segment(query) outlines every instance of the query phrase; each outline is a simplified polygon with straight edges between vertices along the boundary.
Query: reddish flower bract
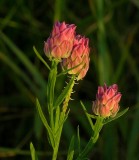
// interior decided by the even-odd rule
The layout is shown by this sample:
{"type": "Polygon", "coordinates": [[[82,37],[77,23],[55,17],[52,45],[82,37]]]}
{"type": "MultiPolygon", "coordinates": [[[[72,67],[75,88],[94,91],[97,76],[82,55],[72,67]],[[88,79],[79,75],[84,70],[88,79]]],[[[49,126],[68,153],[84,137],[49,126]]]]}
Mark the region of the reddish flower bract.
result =
{"type": "Polygon", "coordinates": [[[53,27],[53,28],[52,32],[50,36],[44,44],[44,51],[47,57],[51,60],[53,58],[59,59],[64,58],[68,58],[70,55],[73,45],[73,44],[75,33],[76,26],[73,24],[70,25],[65,23],[66,22],[59,23],[61,22],[56,22],[53,27]]]}
{"type": "Polygon", "coordinates": [[[108,87],[108,85],[107,87],[105,83],[104,86],[100,86],[98,87],[98,91],[96,95],[96,99],[93,103],[92,109],[94,113],[94,114],[99,115],[105,118],[110,116],[114,117],[117,113],[120,107],[119,104],[119,100],[120,102],[121,96],[122,96],[120,92],[118,92],[118,88],[117,84],[113,84],[113,85],[108,87]]]}
{"type": "Polygon", "coordinates": [[[73,48],[71,54],[68,58],[64,59],[63,58],[63,63],[62,63],[64,68],[67,69],[71,69],[68,73],[70,74],[74,74],[77,75],[77,80],[79,80],[83,78],[86,74],[89,68],[89,60],[90,62],[89,54],[90,50],[89,45],[89,39],[81,36],[79,35],[77,35],[74,40],[73,48]],[[70,68],[74,68],[72,69],[70,68]]]}

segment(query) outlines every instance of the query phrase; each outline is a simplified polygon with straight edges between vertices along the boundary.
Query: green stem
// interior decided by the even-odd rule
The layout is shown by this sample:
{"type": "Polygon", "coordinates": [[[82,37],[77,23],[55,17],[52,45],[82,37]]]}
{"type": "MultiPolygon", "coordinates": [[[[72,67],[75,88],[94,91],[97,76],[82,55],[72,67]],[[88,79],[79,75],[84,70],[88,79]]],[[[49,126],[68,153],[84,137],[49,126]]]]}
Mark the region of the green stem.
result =
{"type": "Polygon", "coordinates": [[[56,146],[54,147],[52,160],[56,160],[57,158],[58,151],[60,142],[61,135],[63,126],[63,124],[60,130],[60,132],[57,138],[56,146]]]}
{"type": "Polygon", "coordinates": [[[80,160],[86,157],[87,154],[91,151],[94,144],[94,140],[93,137],[91,137],[85,148],[79,155],[76,160],[80,160]]]}
{"type": "Polygon", "coordinates": [[[48,108],[50,119],[50,125],[53,131],[54,127],[54,123],[53,110],[54,95],[55,83],[56,83],[57,71],[57,66],[59,62],[54,60],[53,59],[51,69],[49,74],[48,81],[48,88],[47,92],[48,100],[48,108]]]}
{"type": "Polygon", "coordinates": [[[58,127],[60,127],[58,133],[56,133],[56,140],[55,138],[56,142],[55,140],[55,146],[53,152],[52,160],[56,160],[57,158],[58,151],[60,142],[61,135],[64,123],[65,117],[65,113],[63,112],[61,112],[60,116],[60,120],[59,125],[62,125],[58,127]]]}
{"type": "Polygon", "coordinates": [[[103,126],[103,122],[102,124],[104,118],[103,118],[99,116],[98,115],[95,125],[93,139],[94,137],[94,142],[95,144],[99,136],[99,134],[103,126]]]}
{"type": "MultiPolygon", "coordinates": [[[[60,120],[59,125],[59,129],[57,134],[56,132],[57,135],[55,141],[56,139],[55,143],[55,147],[54,147],[52,160],[56,160],[57,158],[58,151],[60,142],[61,135],[65,119],[65,115],[66,117],[68,113],[66,114],[67,109],[70,98],[73,90],[73,87],[75,83],[75,81],[73,81],[71,87],[69,89],[67,96],[66,95],[65,99],[63,103],[63,106],[62,111],[59,118],[60,120]]],[[[74,75],[73,78],[75,77],[74,75]]]]}
{"type": "Polygon", "coordinates": [[[87,158],[85,157],[89,154],[90,150],[91,152],[94,145],[98,139],[100,130],[101,130],[103,125],[102,121],[103,123],[103,118],[98,116],[96,121],[94,130],[94,134],[90,139],[83,151],[80,153],[76,160],[80,160],[84,158],[87,158]]]}

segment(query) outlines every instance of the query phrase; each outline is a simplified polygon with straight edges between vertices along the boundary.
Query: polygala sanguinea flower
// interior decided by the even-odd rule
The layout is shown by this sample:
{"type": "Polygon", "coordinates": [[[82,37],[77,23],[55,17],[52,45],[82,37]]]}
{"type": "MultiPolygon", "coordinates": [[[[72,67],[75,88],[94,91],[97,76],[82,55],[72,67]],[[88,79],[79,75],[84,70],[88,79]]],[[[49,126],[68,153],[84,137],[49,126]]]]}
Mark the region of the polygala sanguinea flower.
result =
{"type": "Polygon", "coordinates": [[[65,22],[59,23],[61,22],[56,22],[53,27],[53,28],[52,32],[50,36],[44,44],[44,51],[47,57],[51,60],[53,58],[59,59],[64,58],[68,58],[70,55],[71,51],[73,47],[73,43],[75,35],[75,31],[76,27],[74,24],[66,24],[65,22]]]}
{"type": "Polygon", "coordinates": [[[90,62],[89,54],[90,50],[89,45],[89,39],[81,36],[79,35],[77,35],[74,40],[73,48],[71,54],[68,58],[63,59],[62,66],[63,64],[64,69],[71,69],[68,73],[70,74],[77,75],[77,80],[79,80],[83,78],[86,74],[89,68],[89,60],[90,62]]]}
{"type": "Polygon", "coordinates": [[[94,113],[95,114],[105,118],[110,116],[113,117],[116,115],[120,107],[119,104],[119,102],[121,98],[121,94],[122,93],[118,92],[118,88],[117,84],[113,84],[113,85],[108,87],[105,83],[104,86],[99,86],[98,89],[96,96],[96,100],[93,103],[92,109],[94,113]]]}

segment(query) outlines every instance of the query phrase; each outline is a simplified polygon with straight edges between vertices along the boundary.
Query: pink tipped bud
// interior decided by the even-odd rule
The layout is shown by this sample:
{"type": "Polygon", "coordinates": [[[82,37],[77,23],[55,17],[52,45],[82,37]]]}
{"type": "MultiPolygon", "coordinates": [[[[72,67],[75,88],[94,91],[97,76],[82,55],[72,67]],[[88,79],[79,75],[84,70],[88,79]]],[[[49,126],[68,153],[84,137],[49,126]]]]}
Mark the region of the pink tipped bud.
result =
{"type": "Polygon", "coordinates": [[[89,68],[89,60],[90,62],[89,54],[90,50],[88,45],[89,41],[87,38],[83,37],[82,37],[79,35],[75,37],[73,47],[71,54],[69,58],[63,59],[63,63],[62,64],[65,69],[70,69],[72,69],[68,72],[69,74],[73,74],[77,75],[77,80],[79,80],[83,78],[86,74],[89,68]],[[70,68],[75,68],[73,69],[70,68]]]}
{"type": "Polygon", "coordinates": [[[121,96],[122,96],[120,92],[118,92],[118,86],[115,84],[111,86],[107,87],[105,83],[104,86],[100,86],[98,87],[98,91],[96,95],[96,99],[93,103],[92,109],[94,113],[94,114],[99,115],[105,118],[110,116],[114,117],[117,113],[119,109],[119,102],[121,98],[121,96]]]}
{"type": "Polygon", "coordinates": [[[56,22],[54,25],[52,32],[50,36],[44,44],[44,51],[47,57],[51,58],[50,59],[54,58],[59,59],[64,58],[68,58],[71,52],[73,45],[73,44],[75,33],[76,26],[73,24],[70,25],[65,23],[66,22],[59,23],[61,22],[56,22]]]}

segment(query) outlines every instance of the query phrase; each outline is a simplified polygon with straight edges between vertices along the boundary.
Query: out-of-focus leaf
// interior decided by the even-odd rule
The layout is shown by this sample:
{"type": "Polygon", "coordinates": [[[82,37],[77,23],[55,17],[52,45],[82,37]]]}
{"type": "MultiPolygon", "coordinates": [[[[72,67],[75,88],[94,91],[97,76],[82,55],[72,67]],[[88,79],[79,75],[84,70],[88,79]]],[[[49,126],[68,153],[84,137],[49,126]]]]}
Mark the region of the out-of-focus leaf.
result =
{"type": "Polygon", "coordinates": [[[32,143],[30,143],[30,148],[32,160],[37,160],[36,153],[35,154],[35,149],[32,143]]]}
{"type": "Polygon", "coordinates": [[[67,160],[73,160],[74,152],[74,140],[75,142],[74,136],[73,136],[70,143],[67,157],[67,160]]]}
{"type": "Polygon", "coordinates": [[[13,52],[20,60],[25,67],[27,68],[30,73],[34,78],[34,79],[41,87],[45,87],[46,85],[46,84],[42,76],[38,71],[35,66],[31,63],[24,53],[11,41],[9,37],[5,35],[1,30],[0,32],[0,36],[1,38],[13,52]]]}
{"type": "Polygon", "coordinates": [[[80,154],[80,144],[81,146],[80,141],[80,137],[79,126],[77,128],[77,132],[78,144],[78,154],[80,154]]]}

